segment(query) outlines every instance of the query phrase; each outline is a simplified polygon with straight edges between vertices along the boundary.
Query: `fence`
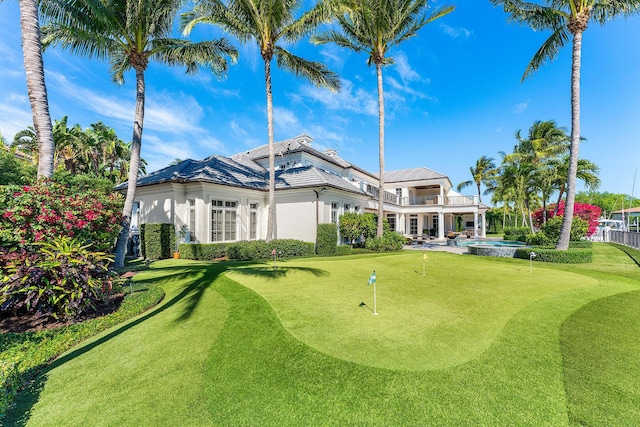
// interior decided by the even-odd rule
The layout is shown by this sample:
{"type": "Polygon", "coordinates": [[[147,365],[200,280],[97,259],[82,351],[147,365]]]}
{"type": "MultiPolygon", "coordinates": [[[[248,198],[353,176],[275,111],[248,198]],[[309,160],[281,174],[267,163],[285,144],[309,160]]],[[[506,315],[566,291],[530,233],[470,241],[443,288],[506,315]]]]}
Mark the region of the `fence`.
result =
{"type": "Polygon", "coordinates": [[[611,230],[605,237],[605,238],[609,237],[606,241],[620,244],[638,249],[640,249],[640,233],[634,232],[615,231],[611,230]]]}

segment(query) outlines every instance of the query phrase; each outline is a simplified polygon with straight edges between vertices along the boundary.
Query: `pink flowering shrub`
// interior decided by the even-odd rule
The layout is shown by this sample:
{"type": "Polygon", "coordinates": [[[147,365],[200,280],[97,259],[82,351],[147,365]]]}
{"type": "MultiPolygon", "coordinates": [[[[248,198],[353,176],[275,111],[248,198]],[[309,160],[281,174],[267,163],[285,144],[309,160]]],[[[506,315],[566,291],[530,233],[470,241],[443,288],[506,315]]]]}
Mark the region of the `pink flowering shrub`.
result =
{"type": "Polygon", "coordinates": [[[120,229],[122,217],[121,213],[123,201],[121,195],[115,193],[105,194],[95,190],[87,190],[75,191],[71,188],[51,182],[47,184],[40,183],[29,186],[8,186],[0,188],[0,247],[17,249],[33,243],[50,241],[59,236],[67,236],[85,244],[91,244],[93,250],[104,251],[110,250],[120,229]]]}
{"type": "MultiPolygon", "coordinates": [[[[601,214],[601,207],[587,204],[575,203],[574,206],[574,216],[582,219],[588,222],[587,236],[593,235],[596,231],[598,220],[601,214]]],[[[534,211],[533,216],[535,227],[541,227],[543,222],[543,210],[541,208],[534,211]]],[[[555,205],[547,206],[547,221],[555,216],[554,215],[555,205]]],[[[558,208],[558,216],[563,216],[565,209],[565,202],[561,201],[558,208]]]]}

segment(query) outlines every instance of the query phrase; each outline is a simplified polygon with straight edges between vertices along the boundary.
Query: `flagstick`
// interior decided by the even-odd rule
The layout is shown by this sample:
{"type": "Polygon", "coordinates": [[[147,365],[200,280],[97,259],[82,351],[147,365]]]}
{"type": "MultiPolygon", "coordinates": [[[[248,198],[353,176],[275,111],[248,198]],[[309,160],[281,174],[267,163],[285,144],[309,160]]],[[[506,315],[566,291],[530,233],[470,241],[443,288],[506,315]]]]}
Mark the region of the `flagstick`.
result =
{"type": "Polygon", "coordinates": [[[374,310],[373,315],[378,315],[377,311],[376,298],[376,283],[375,281],[373,285],[374,287],[374,310]]]}

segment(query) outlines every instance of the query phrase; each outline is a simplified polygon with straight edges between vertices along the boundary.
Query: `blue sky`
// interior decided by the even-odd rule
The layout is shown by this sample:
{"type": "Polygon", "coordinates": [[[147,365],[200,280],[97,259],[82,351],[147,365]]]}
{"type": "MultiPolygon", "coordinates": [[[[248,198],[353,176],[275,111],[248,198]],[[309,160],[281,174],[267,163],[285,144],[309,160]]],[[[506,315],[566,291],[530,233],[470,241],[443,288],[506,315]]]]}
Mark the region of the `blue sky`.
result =
{"type": "MultiPolygon", "coordinates": [[[[386,105],[386,171],[424,166],[450,176],[453,184],[470,179],[469,167],[483,154],[500,160],[499,151],[511,152],[515,143],[514,134],[519,128],[525,134],[535,120],[555,120],[559,125],[570,129],[570,46],[565,47],[556,61],[547,65],[521,84],[521,76],[529,60],[548,35],[509,23],[503,9],[492,7],[487,0],[458,1],[454,12],[422,29],[419,35],[391,51],[396,64],[384,69],[386,105]]],[[[203,158],[213,154],[230,155],[267,143],[263,64],[255,45],[238,46],[241,56],[223,81],[215,78],[206,69],[190,77],[180,68],[151,63],[146,74],[147,98],[142,155],[148,162],[148,172],[163,167],[176,158],[203,158]]],[[[582,135],[588,139],[581,146],[581,156],[601,166],[602,191],[631,194],[635,171],[640,163],[640,17],[610,22],[604,29],[593,24],[584,34],[582,80],[582,135]]],[[[356,54],[330,45],[313,46],[306,40],[288,48],[304,58],[323,61],[342,77],[343,89],[337,95],[274,68],[273,85],[276,141],[305,133],[313,137],[315,148],[337,148],[340,156],[374,173],[378,170],[377,99],[375,69],[367,67],[365,54],[356,54]]],[[[86,127],[99,120],[116,129],[121,140],[131,140],[135,95],[135,76],[130,72],[121,87],[111,82],[107,63],[71,55],[57,48],[45,52],[45,69],[52,119],[68,116],[69,123],[86,127]]],[[[21,56],[18,4],[16,0],[5,0],[0,7],[0,132],[9,142],[15,133],[32,123],[21,56]]],[[[212,38],[222,34],[212,27],[199,27],[193,37],[212,38]]],[[[640,194],[640,181],[634,195],[640,194]]],[[[471,186],[464,193],[473,194],[471,186]]]]}

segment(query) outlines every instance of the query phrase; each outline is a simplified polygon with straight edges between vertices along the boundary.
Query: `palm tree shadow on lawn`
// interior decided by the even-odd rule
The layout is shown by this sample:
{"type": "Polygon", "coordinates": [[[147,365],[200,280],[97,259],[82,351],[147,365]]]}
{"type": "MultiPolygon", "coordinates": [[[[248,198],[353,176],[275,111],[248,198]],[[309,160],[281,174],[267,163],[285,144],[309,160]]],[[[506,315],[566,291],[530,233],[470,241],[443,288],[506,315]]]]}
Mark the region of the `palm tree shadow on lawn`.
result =
{"type": "Polygon", "coordinates": [[[251,276],[258,276],[267,279],[276,279],[286,277],[290,272],[298,271],[311,274],[316,277],[325,277],[329,276],[329,272],[325,270],[316,268],[306,267],[300,267],[278,266],[261,266],[241,267],[232,269],[231,271],[244,275],[251,276]]]}
{"type": "MultiPolygon", "coordinates": [[[[74,350],[55,360],[47,366],[42,365],[31,369],[32,375],[26,376],[35,379],[16,397],[15,406],[9,410],[6,417],[3,421],[6,425],[21,427],[26,426],[30,418],[31,411],[38,400],[48,378],[48,372],[84,354],[142,323],[165,311],[180,302],[185,301],[186,305],[182,312],[174,321],[179,322],[189,319],[200,301],[203,294],[210,284],[214,282],[219,275],[227,270],[229,266],[221,263],[216,263],[202,270],[201,274],[196,275],[192,273],[175,274],[176,278],[180,276],[195,276],[192,283],[186,287],[179,293],[165,303],[160,305],[133,321],[119,327],[101,338],[86,345],[81,344],[74,350]]],[[[166,280],[167,276],[162,276],[162,280],[166,280]]]]}

